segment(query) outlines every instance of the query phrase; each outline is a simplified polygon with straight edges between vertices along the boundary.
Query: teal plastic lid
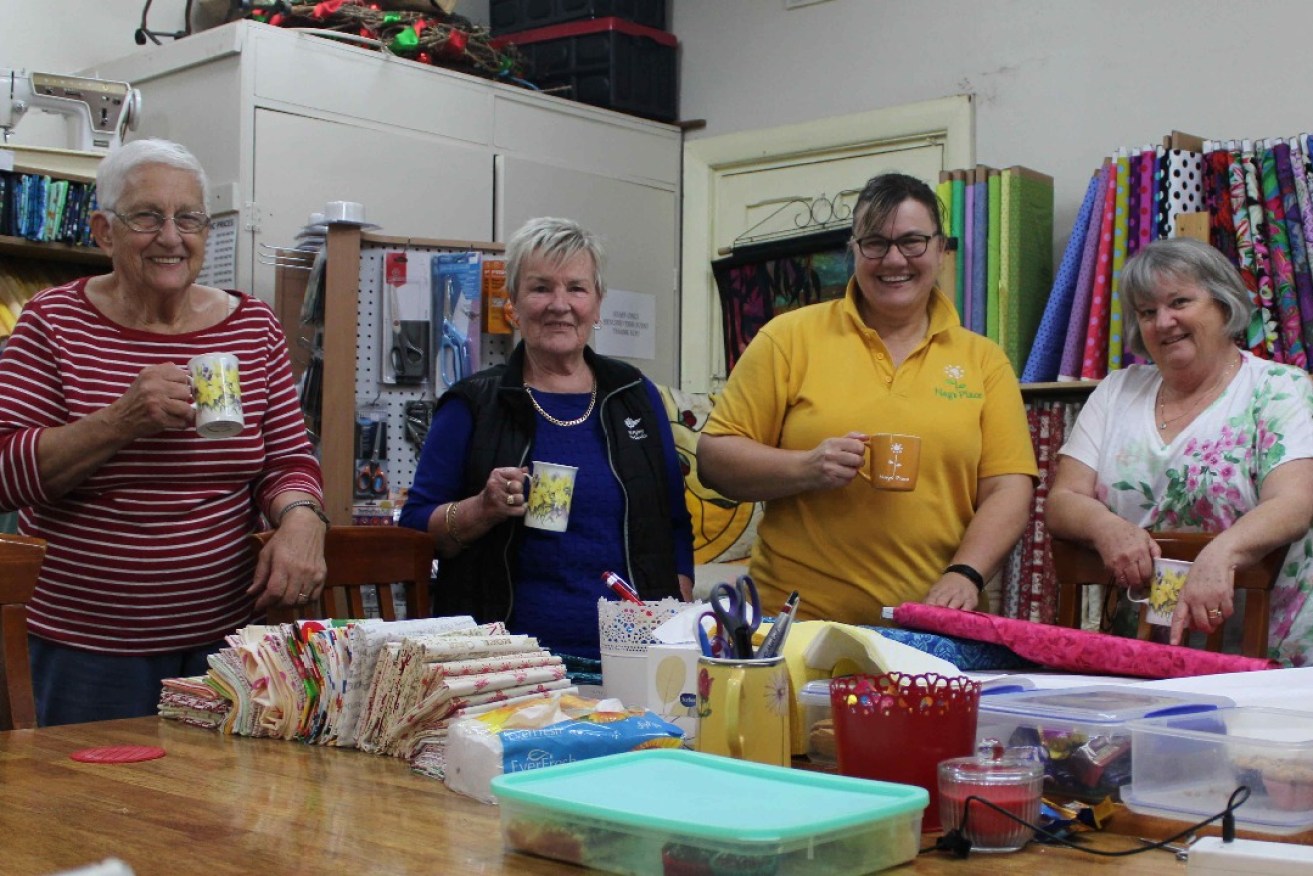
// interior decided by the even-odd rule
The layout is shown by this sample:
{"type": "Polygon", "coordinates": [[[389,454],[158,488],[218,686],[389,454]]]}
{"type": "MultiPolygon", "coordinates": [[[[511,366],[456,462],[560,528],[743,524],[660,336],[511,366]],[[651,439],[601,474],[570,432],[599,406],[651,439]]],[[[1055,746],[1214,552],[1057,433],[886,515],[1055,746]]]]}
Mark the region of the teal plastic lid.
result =
{"type": "Polygon", "coordinates": [[[922,788],[759,764],[676,749],[658,749],[626,753],[494,777],[491,789],[503,804],[512,802],[548,808],[570,816],[591,818],[640,831],[662,830],[718,841],[731,837],[740,842],[791,842],[908,814],[920,814],[928,804],[928,793],[922,788]]]}

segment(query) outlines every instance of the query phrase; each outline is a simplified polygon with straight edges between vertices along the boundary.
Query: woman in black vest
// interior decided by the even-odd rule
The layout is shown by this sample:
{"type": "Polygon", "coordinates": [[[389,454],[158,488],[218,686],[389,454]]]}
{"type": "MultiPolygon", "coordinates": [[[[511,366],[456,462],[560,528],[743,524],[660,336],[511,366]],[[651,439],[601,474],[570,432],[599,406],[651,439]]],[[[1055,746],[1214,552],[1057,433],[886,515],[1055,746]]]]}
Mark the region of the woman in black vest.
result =
{"type": "Polygon", "coordinates": [[[632,583],[643,600],[692,594],[692,535],[672,434],[655,386],[632,365],[595,354],[587,345],[605,294],[602,250],[593,235],[569,219],[532,219],[513,236],[507,247],[507,280],[514,321],[523,338],[506,362],[458,382],[439,400],[401,523],[432,534],[441,560],[435,599],[439,614],[470,614],[482,622],[505,620],[512,632],[531,634],[555,653],[594,659],[599,657],[597,598],[612,595],[603,582],[603,572],[615,571],[632,583]],[[524,525],[533,463],[553,463],[578,469],[563,532],[524,525]]]}

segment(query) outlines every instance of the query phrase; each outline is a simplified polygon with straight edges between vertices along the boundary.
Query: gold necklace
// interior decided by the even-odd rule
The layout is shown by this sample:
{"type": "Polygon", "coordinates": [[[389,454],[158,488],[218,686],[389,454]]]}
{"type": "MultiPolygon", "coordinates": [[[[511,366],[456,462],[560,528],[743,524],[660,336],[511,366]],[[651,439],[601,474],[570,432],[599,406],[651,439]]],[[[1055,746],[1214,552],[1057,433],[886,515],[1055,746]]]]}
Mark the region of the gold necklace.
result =
{"type": "Polygon", "coordinates": [[[1233,361],[1213,385],[1208,392],[1202,395],[1183,412],[1169,419],[1165,416],[1165,402],[1163,398],[1163,389],[1165,385],[1160,385],[1158,396],[1159,421],[1158,426],[1159,431],[1165,431],[1169,425],[1181,419],[1195,411],[1205,399],[1211,398],[1235,368],[1242,361],[1243,357],[1239,357],[1233,361]]]}
{"type": "Polygon", "coordinates": [[[593,410],[597,399],[597,383],[594,381],[590,396],[588,407],[582,415],[572,420],[561,420],[548,413],[537,401],[530,386],[525,386],[526,393],[534,409],[548,422],[559,427],[571,427],[580,425],[587,421],[593,410]]]}

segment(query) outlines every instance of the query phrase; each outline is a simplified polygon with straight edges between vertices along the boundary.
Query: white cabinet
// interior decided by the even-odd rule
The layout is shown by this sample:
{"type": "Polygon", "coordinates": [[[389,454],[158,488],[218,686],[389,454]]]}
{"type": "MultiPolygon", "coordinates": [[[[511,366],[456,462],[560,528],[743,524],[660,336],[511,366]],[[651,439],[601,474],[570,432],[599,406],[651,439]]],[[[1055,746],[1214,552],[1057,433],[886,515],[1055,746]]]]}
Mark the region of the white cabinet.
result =
{"type": "Polygon", "coordinates": [[[386,235],[502,241],[526,219],[544,214],[573,217],[602,236],[609,256],[606,277],[611,288],[651,294],[656,302],[656,359],[632,360],[656,381],[678,385],[678,283],[681,135],[677,128],[417,63],[317,36],[241,21],[132,55],[82,72],[132,83],[144,93],[143,119],[134,137],[159,136],[179,141],[195,152],[210,176],[210,210],[216,215],[237,213],[236,285],[273,302],[274,270],[258,260],[259,244],[288,246],[308,215],[330,200],[359,201],[386,235]]]}

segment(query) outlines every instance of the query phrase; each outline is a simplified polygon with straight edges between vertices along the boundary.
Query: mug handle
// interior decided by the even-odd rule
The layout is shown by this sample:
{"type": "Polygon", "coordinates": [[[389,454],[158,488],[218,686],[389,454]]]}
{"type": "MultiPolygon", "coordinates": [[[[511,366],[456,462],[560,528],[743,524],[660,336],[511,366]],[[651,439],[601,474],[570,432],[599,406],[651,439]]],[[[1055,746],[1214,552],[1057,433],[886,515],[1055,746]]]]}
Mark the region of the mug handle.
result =
{"type": "Polygon", "coordinates": [[[864,443],[864,460],[862,468],[859,468],[857,472],[859,476],[869,484],[875,485],[871,475],[867,474],[866,469],[870,463],[870,459],[869,455],[872,451],[871,442],[869,438],[864,443]]]}
{"type": "Polygon", "coordinates": [[[743,757],[744,741],[740,726],[742,689],[744,671],[742,667],[735,667],[727,681],[725,705],[726,709],[726,729],[728,746],[731,757],[738,759],[743,757]]]}

